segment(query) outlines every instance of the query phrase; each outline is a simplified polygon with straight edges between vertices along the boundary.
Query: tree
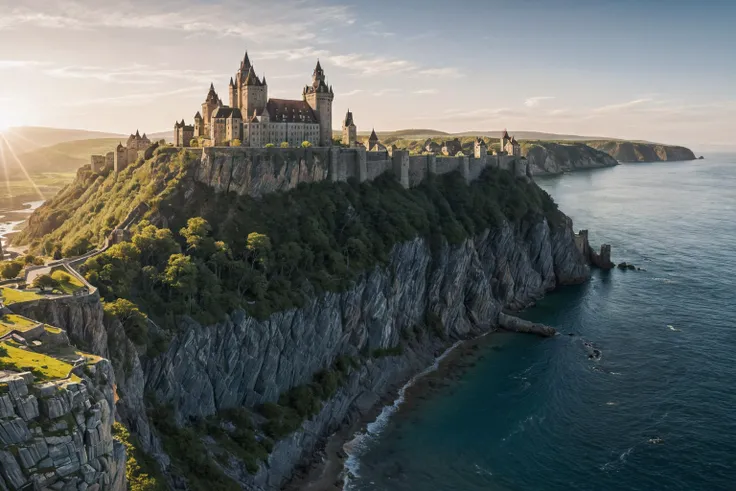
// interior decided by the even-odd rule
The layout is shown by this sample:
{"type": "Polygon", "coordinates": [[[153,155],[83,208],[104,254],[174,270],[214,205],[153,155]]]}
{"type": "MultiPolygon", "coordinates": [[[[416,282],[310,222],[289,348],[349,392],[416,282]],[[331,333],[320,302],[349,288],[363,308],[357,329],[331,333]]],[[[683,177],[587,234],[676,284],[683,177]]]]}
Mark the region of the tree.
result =
{"type": "Polygon", "coordinates": [[[271,242],[268,236],[255,232],[253,232],[248,235],[246,248],[250,253],[253,259],[253,264],[258,263],[265,265],[265,260],[271,249],[271,242]]]}
{"type": "Polygon", "coordinates": [[[199,140],[195,138],[192,138],[189,143],[190,145],[190,147],[198,147],[199,145],[199,140]]]}
{"type": "Polygon", "coordinates": [[[171,288],[186,297],[190,298],[197,292],[197,267],[190,256],[186,256],[183,254],[174,254],[169,257],[168,263],[163,275],[164,282],[171,288]]]}
{"type": "Polygon", "coordinates": [[[187,249],[195,252],[198,256],[207,257],[214,253],[215,247],[214,240],[209,236],[211,232],[211,227],[207,221],[201,217],[192,217],[187,222],[187,227],[183,228],[179,232],[181,236],[185,238],[187,245],[187,249]]]}
{"type": "Polygon", "coordinates": [[[265,148],[273,148],[276,146],[272,143],[267,143],[265,146],[265,148]]]}
{"type": "Polygon", "coordinates": [[[458,152],[457,152],[455,156],[458,157],[462,157],[466,155],[461,151],[460,151],[458,152]]]}
{"type": "Polygon", "coordinates": [[[308,141],[303,141],[301,145],[303,148],[307,148],[312,147],[312,143],[308,141]]]}
{"type": "Polygon", "coordinates": [[[41,292],[45,292],[48,289],[52,290],[58,287],[59,285],[58,281],[53,278],[49,275],[40,275],[33,279],[32,286],[38,288],[41,292]]]}
{"type": "Polygon", "coordinates": [[[285,141],[284,143],[283,141],[280,145],[281,148],[288,148],[290,147],[289,143],[285,141]]]}
{"type": "Polygon", "coordinates": [[[147,341],[147,317],[138,308],[135,304],[125,299],[119,298],[112,302],[104,302],[103,309],[106,315],[118,318],[123,326],[127,337],[137,345],[144,345],[147,341]]]}
{"type": "Polygon", "coordinates": [[[16,278],[22,269],[22,264],[18,262],[14,261],[5,261],[0,264],[0,274],[3,278],[8,279],[16,278]]]}
{"type": "Polygon", "coordinates": [[[242,141],[239,139],[233,139],[230,144],[230,146],[234,147],[238,147],[242,146],[242,141]]]}

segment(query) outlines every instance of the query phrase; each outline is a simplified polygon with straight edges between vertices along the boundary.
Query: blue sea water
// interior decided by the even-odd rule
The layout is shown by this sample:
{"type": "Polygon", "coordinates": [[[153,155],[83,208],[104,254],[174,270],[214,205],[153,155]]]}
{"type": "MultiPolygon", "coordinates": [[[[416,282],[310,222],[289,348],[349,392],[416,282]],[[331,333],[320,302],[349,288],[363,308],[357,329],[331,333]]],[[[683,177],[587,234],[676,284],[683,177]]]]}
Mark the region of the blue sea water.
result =
{"type": "Polygon", "coordinates": [[[562,334],[549,340],[518,334],[492,334],[476,365],[456,383],[392,416],[381,433],[369,441],[358,457],[357,476],[348,487],[356,491],[509,490],[736,490],[736,155],[711,155],[705,161],[630,164],[536,180],[574,221],[576,229],[589,228],[592,244],[611,243],[615,262],[628,261],[646,270],[595,272],[589,283],[556,291],[522,315],[555,326],[562,334]],[[592,342],[602,353],[600,360],[590,360],[583,342],[592,342]]]}

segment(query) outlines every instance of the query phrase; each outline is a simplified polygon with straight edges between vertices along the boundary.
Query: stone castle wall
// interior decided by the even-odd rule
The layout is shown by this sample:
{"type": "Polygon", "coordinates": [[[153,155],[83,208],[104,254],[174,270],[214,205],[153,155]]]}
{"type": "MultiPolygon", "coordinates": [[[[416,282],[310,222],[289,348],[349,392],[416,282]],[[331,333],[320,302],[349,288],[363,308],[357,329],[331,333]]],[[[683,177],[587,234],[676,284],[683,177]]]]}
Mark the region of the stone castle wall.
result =
{"type": "Polygon", "coordinates": [[[293,189],[300,183],[318,182],[323,180],[340,181],[355,179],[361,182],[374,179],[390,170],[406,188],[417,186],[432,173],[438,175],[458,171],[469,181],[477,179],[483,169],[489,166],[508,170],[519,177],[528,177],[528,167],[525,159],[506,155],[473,157],[474,156],[442,157],[431,155],[410,156],[406,150],[368,152],[363,148],[322,147],[292,148],[208,147],[189,151],[201,152],[201,163],[196,172],[197,179],[221,192],[235,192],[241,195],[260,196],[266,193],[293,189]]]}

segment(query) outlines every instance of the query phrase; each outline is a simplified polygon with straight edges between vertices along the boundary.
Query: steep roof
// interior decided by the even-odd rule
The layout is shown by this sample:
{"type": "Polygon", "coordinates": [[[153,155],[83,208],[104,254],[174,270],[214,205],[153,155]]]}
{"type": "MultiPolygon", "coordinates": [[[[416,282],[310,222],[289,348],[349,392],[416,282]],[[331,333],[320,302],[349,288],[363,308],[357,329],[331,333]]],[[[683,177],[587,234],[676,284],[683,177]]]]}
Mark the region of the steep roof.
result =
{"type": "Polygon", "coordinates": [[[501,137],[501,139],[510,139],[509,135],[506,129],[505,128],[501,137]]]}
{"type": "Polygon", "coordinates": [[[270,117],[271,121],[275,122],[300,123],[319,123],[312,109],[305,101],[301,100],[269,99],[266,108],[270,117]]]}
{"type": "Polygon", "coordinates": [[[378,138],[376,134],[375,129],[373,129],[371,134],[369,138],[369,141],[378,141],[378,138]]]}
{"type": "Polygon", "coordinates": [[[232,108],[228,106],[223,106],[218,108],[213,117],[217,119],[228,119],[226,118],[235,119],[242,119],[242,114],[239,108],[232,108]]]}
{"type": "Polygon", "coordinates": [[[244,84],[244,85],[249,86],[259,86],[262,84],[261,83],[254,71],[253,67],[251,66],[245,79],[244,84]]]}
{"type": "Polygon", "coordinates": [[[353,116],[352,112],[348,109],[343,125],[345,126],[343,127],[348,127],[355,124],[354,123],[353,116]]]}

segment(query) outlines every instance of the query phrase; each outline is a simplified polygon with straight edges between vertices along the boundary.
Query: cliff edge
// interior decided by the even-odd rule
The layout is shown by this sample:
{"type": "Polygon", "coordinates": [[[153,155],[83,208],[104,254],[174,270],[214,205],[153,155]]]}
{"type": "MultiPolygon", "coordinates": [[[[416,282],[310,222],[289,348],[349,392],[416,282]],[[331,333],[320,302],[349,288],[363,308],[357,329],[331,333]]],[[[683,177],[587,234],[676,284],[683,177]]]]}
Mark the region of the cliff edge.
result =
{"type": "Polygon", "coordinates": [[[685,147],[642,142],[620,141],[590,141],[585,143],[591,147],[606,153],[618,161],[627,163],[640,162],[683,161],[695,160],[696,156],[691,150],[685,147]]]}

